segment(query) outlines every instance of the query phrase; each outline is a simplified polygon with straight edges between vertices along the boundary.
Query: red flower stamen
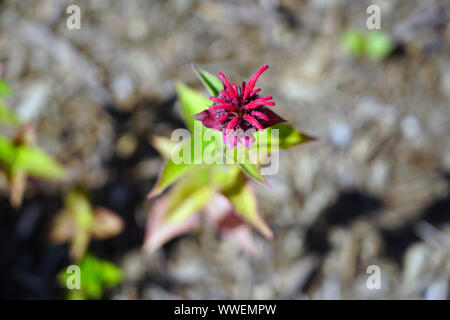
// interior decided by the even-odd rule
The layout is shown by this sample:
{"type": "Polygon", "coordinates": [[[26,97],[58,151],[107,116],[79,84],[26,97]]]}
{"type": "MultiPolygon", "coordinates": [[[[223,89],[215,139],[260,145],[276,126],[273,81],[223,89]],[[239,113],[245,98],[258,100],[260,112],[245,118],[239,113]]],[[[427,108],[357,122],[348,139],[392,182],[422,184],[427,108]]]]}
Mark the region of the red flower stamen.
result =
{"type": "Polygon", "coordinates": [[[243,118],[255,127],[259,129],[259,130],[263,130],[263,128],[259,122],[253,117],[249,115],[244,115],[244,117],[243,118]]]}
{"type": "Polygon", "coordinates": [[[249,98],[253,97],[255,95],[260,91],[262,90],[259,88],[252,90],[249,94],[249,98]]]}
{"type": "Polygon", "coordinates": [[[219,124],[220,124],[227,120],[230,116],[230,114],[226,114],[222,116],[218,119],[217,119],[216,123],[219,124]]]}
{"type": "Polygon", "coordinates": [[[220,72],[219,71],[218,75],[221,80],[227,89],[229,94],[231,95],[234,100],[237,100],[237,96],[235,91],[234,90],[234,89],[230,84],[224,75],[220,72]]]}
{"type": "Polygon", "coordinates": [[[230,130],[235,128],[239,120],[239,119],[240,118],[236,117],[232,119],[227,126],[227,130],[230,130]]]}
{"type": "Polygon", "coordinates": [[[263,99],[258,99],[251,102],[244,107],[246,109],[244,110],[249,110],[254,109],[260,106],[274,106],[275,104],[275,103],[271,101],[261,100],[263,99]]]}
{"type": "Polygon", "coordinates": [[[261,112],[257,111],[253,111],[252,114],[253,115],[258,117],[266,121],[270,120],[269,119],[268,116],[267,116],[261,112]]]}
{"type": "Polygon", "coordinates": [[[267,65],[263,65],[250,79],[246,88],[245,89],[244,93],[243,100],[245,100],[250,92],[254,87],[258,79],[263,72],[269,68],[269,66],[267,65]]]}
{"type": "Polygon", "coordinates": [[[217,103],[224,104],[228,104],[228,102],[226,100],[215,97],[210,97],[210,101],[211,100],[217,103]]]}
{"type": "Polygon", "coordinates": [[[220,105],[216,105],[209,107],[209,111],[223,110],[222,109],[229,111],[236,111],[236,107],[232,104],[218,104],[220,105]]]}

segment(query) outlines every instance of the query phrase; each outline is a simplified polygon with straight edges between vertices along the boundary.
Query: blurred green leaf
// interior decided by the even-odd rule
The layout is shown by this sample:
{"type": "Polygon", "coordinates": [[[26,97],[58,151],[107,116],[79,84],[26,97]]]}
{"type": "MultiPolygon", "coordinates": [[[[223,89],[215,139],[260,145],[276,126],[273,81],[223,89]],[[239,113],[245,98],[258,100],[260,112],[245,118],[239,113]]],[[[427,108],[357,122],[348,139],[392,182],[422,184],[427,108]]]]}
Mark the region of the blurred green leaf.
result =
{"type": "Polygon", "coordinates": [[[363,33],[357,30],[345,30],[341,35],[341,40],[340,38],[341,45],[345,50],[356,56],[361,56],[364,52],[364,43],[365,41],[363,33]]]}
{"type": "Polygon", "coordinates": [[[91,206],[87,196],[85,193],[77,189],[72,189],[68,194],[66,198],[66,207],[70,212],[74,218],[76,223],[77,227],[84,229],[88,229],[91,227],[94,220],[94,214],[91,206]]]}
{"type": "Polygon", "coordinates": [[[168,202],[166,220],[172,222],[178,222],[186,220],[193,214],[194,214],[200,210],[207,204],[214,194],[214,189],[211,183],[211,170],[205,166],[186,175],[171,191],[169,195],[168,202]]]}
{"type": "Polygon", "coordinates": [[[19,145],[16,149],[14,163],[19,167],[25,170],[29,174],[36,177],[40,178],[44,178],[50,180],[60,180],[65,174],[65,172],[61,165],[50,157],[48,154],[41,149],[36,147],[24,145],[19,145]]]}
{"type": "Polygon", "coordinates": [[[263,131],[258,131],[255,135],[255,142],[252,147],[253,148],[267,147],[268,151],[269,151],[273,148],[287,149],[302,143],[303,143],[316,139],[297,130],[289,124],[285,123],[279,123],[263,131]],[[274,134],[274,130],[278,130],[278,135],[274,134]]]}
{"type": "Polygon", "coordinates": [[[0,79],[0,97],[7,96],[11,95],[13,92],[12,88],[2,79],[0,79]]]}
{"type": "Polygon", "coordinates": [[[152,136],[151,139],[151,143],[154,148],[158,151],[163,158],[168,159],[170,158],[172,154],[172,150],[174,150],[178,144],[179,143],[175,142],[168,138],[161,136],[152,136]]]}
{"type": "Polygon", "coordinates": [[[181,106],[183,118],[189,130],[192,132],[194,131],[194,121],[198,121],[191,117],[191,116],[202,111],[206,109],[211,105],[211,101],[210,101],[203,95],[195,90],[192,89],[182,83],[178,83],[176,87],[177,89],[177,93],[181,106]]]}
{"type": "Polygon", "coordinates": [[[0,124],[3,123],[5,124],[16,125],[19,123],[19,120],[17,116],[0,100],[0,124]]]}
{"type": "Polygon", "coordinates": [[[1,135],[0,136],[0,163],[1,163],[6,166],[11,166],[14,160],[16,148],[15,144],[9,139],[1,135]]]}
{"type": "Polygon", "coordinates": [[[195,66],[194,65],[194,69],[196,73],[204,85],[209,91],[213,96],[218,97],[219,93],[223,88],[223,84],[221,82],[217,77],[210,73],[195,66]]]}
{"type": "Polygon", "coordinates": [[[114,286],[122,282],[123,278],[123,274],[121,269],[113,264],[106,261],[102,261],[101,264],[102,271],[101,269],[103,281],[105,286],[109,287],[110,286],[114,286]]]}
{"type": "Polygon", "coordinates": [[[236,178],[231,186],[222,192],[230,201],[238,214],[241,218],[248,222],[263,234],[266,238],[272,238],[273,235],[270,229],[258,213],[257,200],[251,185],[245,175],[241,172],[236,178]]]}
{"type": "MultiPolygon", "coordinates": [[[[181,163],[175,163],[173,158],[170,158],[166,163],[157,180],[154,186],[148,196],[149,198],[154,197],[158,195],[174,182],[188,172],[188,171],[196,166],[193,161],[189,160],[185,162],[181,163]]],[[[183,144],[190,144],[194,142],[192,138],[187,141],[183,142],[183,144]]]]}
{"type": "Polygon", "coordinates": [[[235,147],[230,150],[227,150],[226,155],[229,161],[231,160],[232,162],[240,167],[244,173],[271,188],[270,184],[264,176],[260,172],[259,168],[251,161],[248,148],[243,147],[239,148],[235,147]]]}
{"type": "MultiPolygon", "coordinates": [[[[123,279],[123,277],[121,269],[107,261],[99,259],[90,253],[88,251],[78,263],[80,270],[80,289],[67,289],[67,299],[76,300],[84,299],[88,298],[93,299],[100,299],[103,295],[105,287],[113,286],[119,284],[123,279]]],[[[65,268],[58,273],[58,278],[60,285],[64,288],[66,288],[68,279],[71,275],[66,272],[65,268]]]]}
{"type": "Polygon", "coordinates": [[[389,55],[392,51],[394,47],[394,41],[388,33],[381,31],[370,31],[366,38],[365,45],[365,49],[366,55],[370,58],[374,60],[379,61],[383,59],[389,55]]]}

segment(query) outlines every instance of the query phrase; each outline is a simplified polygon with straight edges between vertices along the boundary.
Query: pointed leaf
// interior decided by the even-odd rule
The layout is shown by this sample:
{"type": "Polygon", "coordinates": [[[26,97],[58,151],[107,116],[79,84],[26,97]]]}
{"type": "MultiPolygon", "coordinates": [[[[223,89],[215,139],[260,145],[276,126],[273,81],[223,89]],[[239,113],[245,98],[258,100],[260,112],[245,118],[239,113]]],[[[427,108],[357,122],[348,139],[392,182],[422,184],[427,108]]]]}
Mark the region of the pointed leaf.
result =
{"type": "Polygon", "coordinates": [[[261,173],[258,167],[251,161],[248,149],[243,147],[239,148],[235,146],[232,150],[227,150],[226,155],[229,161],[230,159],[233,163],[239,165],[242,171],[250,177],[253,178],[271,188],[270,184],[267,180],[261,173]]]}
{"type": "Polygon", "coordinates": [[[157,135],[150,137],[150,142],[154,148],[158,151],[163,158],[168,159],[171,157],[172,153],[173,150],[177,147],[178,143],[171,140],[171,139],[161,136],[155,136],[157,135]]]}
{"type": "Polygon", "coordinates": [[[286,123],[279,123],[263,131],[258,131],[255,135],[255,142],[251,148],[255,148],[267,147],[268,152],[272,149],[287,149],[300,144],[310,141],[315,140],[315,138],[299,131],[290,125],[286,123]],[[273,130],[278,130],[278,134],[275,134],[273,130]]]}
{"type": "Polygon", "coordinates": [[[204,110],[208,108],[212,103],[205,96],[198,92],[190,88],[182,83],[178,83],[176,87],[179,100],[180,101],[183,118],[189,130],[192,132],[194,131],[194,123],[195,119],[190,116],[199,113],[204,110]]]}
{"type": "Polygon", "coordinates": [[[54,160],[45,152],[42,149],[32,146],[21,145],[17,147],[14,162],[17,166],[25,170],[29,174],[36,177],[43,178],[51,180],[60,180],[65,174],[64,170],[59,163],[54,160]]]}
{"type": "MultiPolygon", "coordinates": [[[[177,146],[178,149],[173,150],[171,157],[166,163],[148,197],[151,198],[158,195],[174,182],[192,169],[204,163],[202,159],[204,150],[213,142],[211,141],[200,141],[196,142],[192,137],[177,146]],[[179,157],[176,160],[173,156],[175,155],[179,157]]],[[[199,127],[199,124],[195,125],[199,127]]]]}
{"type": "Polygon", "coordinates": [[[223,84],[221,82],[217,77],[210,73],[197,67],[194,65],[193,67],[198,77],[199,77],[203,84],[209,91],[213,96],[218,97],[219,93],[223,88],[223,84]]]}
{"type": "Polygon", "coordinates": [[[226,190],[222,192],[230,201],[235,209],[237,214],[243,219],[248,222],[262,233],[266,237],[270,239],[274,236],[271,231],[267,225],[264,221],[260,216],[258,212],[256,196],[255,195],[251,185],[247,178],[241,173],[237,178],[232,186],[226,190]]]}
{"type": "Polygon", "coordinates": [[[168,241],[180,235],[185,233],[199,225],[200,221],[200,214],[199,212],[192,215],[188,218],[179,222],[168,222],[165,218],[167,213],[168,195],[163,195],[162,197],[156,200],[149,213],[143,249],[150,253],[155,251],[168,241]]]}

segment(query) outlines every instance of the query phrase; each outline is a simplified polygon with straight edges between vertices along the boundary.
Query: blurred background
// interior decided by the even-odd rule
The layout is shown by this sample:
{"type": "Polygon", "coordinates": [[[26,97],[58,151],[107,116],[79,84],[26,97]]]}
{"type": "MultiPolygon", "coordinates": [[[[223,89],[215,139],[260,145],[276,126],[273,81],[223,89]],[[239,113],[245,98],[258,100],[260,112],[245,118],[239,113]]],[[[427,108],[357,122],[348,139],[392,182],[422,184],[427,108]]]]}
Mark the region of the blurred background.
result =
{"type": "MultiPolygon", "coordinates": [[[[121,268],[124,281],[101,294],[105,299],[448,299],[450,295],[450,5],[448,1],[270,0],[210,1],[202,0],[98,1],[24,1],[0,1],[0,64],[4,79],[15,91],[6,101],[22,120],[34,123],[37,144],[60,162],[68,171],[64,181],[54,183],[33,179],[28,183],[22,206],[14,210],[9,201],[7,179],[0,173],[0,298],[41,299],[64,298],[64,291],[57,281],[57,274],[70,263],[68,245],[49,242],[51,221],[64,204],[64,195],[76,185],[88,191],[92,205],[106,207],[121,216],[125,224],[121,233],[108,239],[91,241],[89,249],[94,255],[121,268]],[[141,250],[148,213],[154,201],[145,199],[164,161],[148,141],[152,134],[169,136],[174,129],[183,127],[174,85],[178,80],[207,94],[191,69],[192,62],[215,74],[220,71],[236,82],[248,79],[263,63],[271,66],[258,83],[265,94],[274,96],[277,112],[299,129],[319,139],[280,153],[280,172],[268,178],[274,190],[255,184],[261,213],[276,235],[268,241],[254,231],[254,240],[260,256],[251,258],[236,245],[221,239],[207,222],[189,234],[176,238],[150,256],[141,250]],[[378,5],[381,11],[381,31],[367,30],[368,5],[378,5]],[[68,29],[66,8],[73,3],[81,8],[81,29],[68,29]],[[370,264],[381,267],[381,289],[370,290],[366,284],[370,264]]],[[[9,134],[8,128],[0,128],[2,134],[9,134]]]]}

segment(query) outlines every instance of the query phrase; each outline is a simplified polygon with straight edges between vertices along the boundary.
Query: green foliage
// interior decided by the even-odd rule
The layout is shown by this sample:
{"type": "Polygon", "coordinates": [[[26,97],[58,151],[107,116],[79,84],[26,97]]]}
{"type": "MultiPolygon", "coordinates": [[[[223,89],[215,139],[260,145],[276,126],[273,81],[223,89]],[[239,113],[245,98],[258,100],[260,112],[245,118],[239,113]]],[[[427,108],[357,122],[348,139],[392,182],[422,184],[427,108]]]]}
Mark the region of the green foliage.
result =
{"type": "Polygon", "coordinates": [[[273,147],[283,149],[287,149],[292,147],[315,139],[315,138],[307,135],[299,131],[294,128],[289,124],[285,123],[279,123],[263,131],[260,131],[255,134],[255,142],[251,148],[257,148],[266,147],[269,151],[273,147]],[[278,130],[278,135],[272,134],[273,130],[278,130]]]}
{"type": "Polygon", "coordinates": [[[17,166],[21,168],[25,171],[30,175],[35,177],[42,178],[49,180],[59,180],[63,178],[65,174],[65,172],[61,165],[52,158],[44,151],[37,147],[24,145],[20,145],[16,147],[15,153],[15,157],[14,161],[17,166]]]}
{"type": "Polygon", "coordinates": [[[0,97],[8,96],[12,94],[13,92],[13,90],[11,88],[4,80],[0,79],[0,97]]]}
{"type": "Polygon", "coordinates": [[[214,190],[210,184],[211,182],[210,178],[211,172],[208,167],[202,167],[192,172],[182,180],[172,189],[168,199],[168,203],[166,220],[172,222],[178,222],[186,219],[203,208],[208,202],[214,194],[214,190]]]}
{"type": "Polygon", "coordinates": [[[205,96],[181,83],[176,86],[179,100],[180,100],[183,118],[188,128],[192,132],[194,132],[194,125],[195,119],[191,117],[192,115],[200,112],[208,108],[211,103],[205,96]]]}
{"type": "Polygon", "coordinates": [[[0,162],[4,167],[9,168],[13,166],[24,171],[29,175],[40,178],[44,178],[50,180],[60,180],[64,175],[64,169],[41,149],[36,147],[24,145],[17,145],[9,139],[0,135],[0,162]]]}
{"type": "Polygon", "coordinates": [[[194,69],[196,73],[204,85],[209,91],[211,95],[216,97],[220,94],[218,93],[223,89],[223,85],[221,82],[217,77],[210,73],[194,66],[194,69]]]}
{"type": "Polygon", "coordinates": [[[394,47],[394,43],[390,35],[385,32],[381,31],[373,31],[368,34],[366,39],[365,46],[367,56],[372,59],[378,61],[383,59],[389,55],[392,51],[394,47]]]}
{"type": "MultiPolygon", "coordinates": [[[[181,83],[177,87],[177,92],[180,103],[183,118],[192,135],[181,143],[174,142],[167,138],[155,137],[151,139],[153,145],[167,161],[149,197],[155,197],[176,181],[175,186],[167,193],[167,203],[159,209],[164,217],[163,223],[158,230],[164,227],[175,235],[185,227],[184,223],[191,217],[202,210],[213,198],[216,193],[221,193],[229,200],[237,214],[268,238],[272,238],[272,233],[267,225],[258,213],[257,201],[248,177],[270,186],[257,165],[253,163],[247,148],[241,148],[225,149],[222,137],[213,141],[205,140],[205,136],[214,131],[201,125],[201,123],[193,119],[192,115],[207,109],[212,103],[205,96],[181,83]],[[211,151],[211,155],[220,150],[225,152],[219,154],[222,160],[227,160],[227,164],[207,164],[200,157],[205,154],[205,150],[211,151]],[[188,154],[186,160],[178,162],[185,152],[188,154]],[[201,133],[201,140],[195,140],[195,133],[201,133]],[[201,142],[201,150],[196,150],[197,146],[201,142]],[[178,156],[177,162],[173,159],[178,156]]],[[[255,134],[256,142],[253,146],[266,147],[269,151],[276,146],[285,149],[314,139],[300,132],[288,124],[281,123],[264,131],[267,135],[267,140],[262,139],[262,131],[255,134]],[[278,137],[272,133],[274,128],[278,130],[278,137]]],[[[220,80],[213,75],[203,70],[194,67],[197,74],[205,86],[213,96],[217,96],[222,87],[220,80]]],[[[157,239],[159,235],[154,238],[156,244],[151,248],[156,249],[163,241],[157,239]]]]}
{"type": "MultiPolygon", "coordinates": [[[[107,261],[99,259],[90,253],[86,253],[83,258],[79,261],[78,265],[80,269],[80,289],[67,289],[67,299],[100,299],[103,295],[105,288],[114,286],[122,282],[123,278],[121,269],[107,261]]],[[[67,282],[72,275],[64,269],[58,275],[59,282],[62,287],[67,287],[67,282]]]]}
{"type": "Polygon", "coordinates": [[[239,216],[244,220],[248,222],[261,232],[265,236],[268,238],[272,238],[272,233],[264,221],[260,216],[258,212],[256,197],[250,184],[241,171],[235,178],[232,184],[221,192],[229,199],[239,216]]]}
{"type": "Polygon", "coordinates": [[[345,50],[358,57],[363,56],[376,61],[384,60],[392,51],[394,47],[394,42],[391,36],[386,32],[377,30],[364,33],[357,30],[346,30],[341,35],[341,45],[345,50]]]}

